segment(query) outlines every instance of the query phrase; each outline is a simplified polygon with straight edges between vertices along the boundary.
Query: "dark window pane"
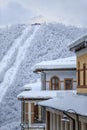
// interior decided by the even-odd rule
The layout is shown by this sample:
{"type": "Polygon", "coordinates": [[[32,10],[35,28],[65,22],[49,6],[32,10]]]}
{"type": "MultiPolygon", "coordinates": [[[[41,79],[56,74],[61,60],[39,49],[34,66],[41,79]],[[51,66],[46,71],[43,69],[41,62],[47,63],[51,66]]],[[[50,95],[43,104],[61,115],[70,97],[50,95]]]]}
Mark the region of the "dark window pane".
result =
{"type": "Polygon", "coordinates": [[[51,78],[51,90],[58,90],[59,88],[59,78],[55,76],[51,78]]]}
{"type": "Polygon", "coordinates": [[[72,79],[65,79],[65,89],[67,90],[71,90],[72,88],[72,79]]]}

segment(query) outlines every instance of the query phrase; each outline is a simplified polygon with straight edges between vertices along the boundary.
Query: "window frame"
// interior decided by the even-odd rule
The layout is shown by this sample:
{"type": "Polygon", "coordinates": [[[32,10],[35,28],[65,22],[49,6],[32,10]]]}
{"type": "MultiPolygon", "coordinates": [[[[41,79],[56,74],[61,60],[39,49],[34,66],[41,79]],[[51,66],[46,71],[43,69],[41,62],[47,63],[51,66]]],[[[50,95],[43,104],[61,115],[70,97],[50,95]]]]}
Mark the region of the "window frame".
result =
{"type": "Polygon", "coordinates": [[[64,86],[65,90],[72,90],[73,89],[73,78],[64,78],[64,86]],[[71,89],[67,89],[66,84],[67,79],[68,80],[71,80],[72,82],[71,81],[72,85],[71,83],[71,89]]]}
{"type": "Polygon", "coordinates": [[[80,61],[78,61],[78,66],[77,70],[78,76],[77,74],[78,78],[78,86],[80,86],[80,61]]]}
{"type": "Polygon", "coordinates": [[[83,66],[83,86],[86,86],[86,63],[84,63],[83,66]]]}
{"type": "Polygon", "coordinates": [[[52,78],[51,76],[50,83],[51,86],[50,87],[50,90],[56,90],[60,90],[60,81],[59,77],[55,76],[53,76],[52,78]],[[57,87],[56,80],[58,80],[58,85],[57,87]],[[56,83],[52,83],[52,80],[56,81],[54,82],[56,83]],[[53,85],[54,85],[54,89],[53,89],[53,85]]]}
{"type": "Polygon", "coordinates": [[[31,124],[38,123],[43,123],[43,119],[42,121],[43,118],[42,115],[43,117],[42,112],[42,107],[35,104],[36,103],[31,103],[31,110],[32,110],[34,111],[31,111],[31,124]],[[32,105],[35,105],[33,107],[35,108],[33,109],[32,109],[32,105]],[[32,113],[33,115],[33,122],[32,119],[32,113]],[[36,111],[35,109],[36,107],[36,111]],[[38,114],[38,115],[37,116],[37,114],[38,114]]]}
{"type": "Polygon", "coordinates": [[[21,108],[21,112],[22,110],[21,115],[21,120],[22,124],[26,125],[29,124],[29,106],[28,102],[24,101],[22,101],[21,108]]]}

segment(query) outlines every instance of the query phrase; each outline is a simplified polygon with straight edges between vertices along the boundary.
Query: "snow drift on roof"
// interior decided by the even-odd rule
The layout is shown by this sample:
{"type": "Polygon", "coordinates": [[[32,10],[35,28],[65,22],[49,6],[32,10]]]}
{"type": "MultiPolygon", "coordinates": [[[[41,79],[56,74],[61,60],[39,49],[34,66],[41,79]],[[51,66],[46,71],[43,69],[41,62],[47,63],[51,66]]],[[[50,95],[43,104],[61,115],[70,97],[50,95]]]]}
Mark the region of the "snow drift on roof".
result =
{"type": "Polygon", "coordinates": [[[87,116],[87,96],[78,95],[75,93],[70,92],[68,93],[64,93],[64,95],[61,91],[61,95],[60,93],[58,97],[58,93],[56,98],[41,102],[39,102],[39,105],[44,106],[55,109],[69,112],[74,113],[78,113],[80,115],[87,116]]]}
{"type": "Polygon", "coordinates": [[[36,81],[38,82],[27,84],[26,84],[22,87],[26,90],[37,90],[35,91],[41,90],[41,81],[36,81]]]}
{"type": "Polygon", "coordinates": [[[76,56],[72,56],[72,57],[57,59],[58,60],[45,61],[38,63],[33,66],[33,71],[35,71],[39,69],[62,69],[66,68],[64,69],[68,68],[66,69],[71,68],[76,68],[76,56]]]}
{"type": "Polygon", "coordinates": [[[18,97],[19,99],[23,98],[24,99],[28,98],[30,99],[33,98],[31,99],[35,98],[33,99],[38,98],[40,98],[38,99],[43,98],[52,98],[57,96],[57,91],[46,90],[48,91],[42,90],[44,91],[40,90],[42,91],[25,91],[19,94],[18,97]]]}
{"type": "MultiPolygon", "coordinates": [[[[52,90],[41,90],[41,91],[25,91],[21,93],[17,96],[20,99],[20,98],[23,98],[26,99],[26,98],[29,98],[29,99],[32,98],[32,99],[34,98],[35,99],[35,98],[53,98],[57,96],[57,93],[60,93],[62,91],[62,92],[65,92],[65,90],[54,90],[53,92],[52,90]]],[[[67,90],[67,93],[72,91],[72,90],[67,90]]],[[[73,91],[75,91],[73,90],[73,91]]]]}

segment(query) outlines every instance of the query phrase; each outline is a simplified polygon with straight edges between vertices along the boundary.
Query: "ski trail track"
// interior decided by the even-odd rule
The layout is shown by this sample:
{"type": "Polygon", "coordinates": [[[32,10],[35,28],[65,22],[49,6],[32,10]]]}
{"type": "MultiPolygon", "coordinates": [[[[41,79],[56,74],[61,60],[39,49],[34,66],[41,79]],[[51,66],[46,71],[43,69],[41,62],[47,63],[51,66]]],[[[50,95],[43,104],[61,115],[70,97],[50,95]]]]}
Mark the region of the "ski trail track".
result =
{"type": "Polygon", "coordinates": [[[38,26],[37,26],[33,28],[30,26],[26,28],[21,36],[17,39],[15,41],[10,49],[4,57],[0,63],[0,75],[3,71],[4,72],[5,69],[9,67],[8,66],[14,55],[17,49],[18,51],[18,52],[16,56],[15,62],[14,62],[13,66],[10,67],[12,68],[7,69],[4,75],[3,83],[2,81],[0,84],[0,102],[1,102],[7,90],[11,85],[13,82],[17,72],[21,63],[25,57],[25,55],[27,51],[28,47],[29,49],[30,44],[34,37],[36,33],[39,28],[38,26]],[[30,32],[32,33],[29,33],[30,32]]]}

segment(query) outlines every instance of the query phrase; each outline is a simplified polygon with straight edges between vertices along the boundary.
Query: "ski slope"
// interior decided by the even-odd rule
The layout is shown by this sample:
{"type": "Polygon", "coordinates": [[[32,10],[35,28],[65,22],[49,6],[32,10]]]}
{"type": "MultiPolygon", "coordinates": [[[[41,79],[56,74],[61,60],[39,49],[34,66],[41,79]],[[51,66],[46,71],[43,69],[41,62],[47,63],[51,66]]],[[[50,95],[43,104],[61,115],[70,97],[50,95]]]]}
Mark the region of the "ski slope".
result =
{"type": "Polygon", "coordinates": [[[12,46],[8,51],[6,55],[5,55],[0,63],[0,75],[1,75],[5,78],[1,78],[3,79],[1,83],[0,84],[0,102],[1,102],[7,90],[11,85],[13,82],[17,72],[21,63],[25,57],[25,55],[27,51],[28,47],[29,49],[30,44],[36,33],[39,27],[38,26],[34,28],[31,26],[28,27],[24,30],[22,35],[17,39],[14,42],[12,46]],[[13,63],[11,63],[14,57],[15,61],[14,59],[13,63]],[[33,32],[31,33],[28,32],[33,32]],[[11,68],[10,66],[11,64],[11,68]]]}

